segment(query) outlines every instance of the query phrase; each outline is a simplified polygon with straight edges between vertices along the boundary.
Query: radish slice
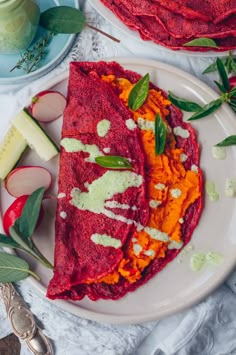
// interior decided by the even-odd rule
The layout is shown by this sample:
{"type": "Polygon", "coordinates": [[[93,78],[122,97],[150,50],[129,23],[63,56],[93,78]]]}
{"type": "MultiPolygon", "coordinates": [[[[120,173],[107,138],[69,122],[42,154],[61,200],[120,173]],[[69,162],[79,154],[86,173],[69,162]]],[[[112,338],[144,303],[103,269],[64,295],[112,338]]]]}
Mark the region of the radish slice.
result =
{"type": "Polygon", "coordinates": [[[30,195],[32,192],[41,187],[45,187],[46,191],[50,187],[52,179],[50,172],[46,169],[42,167],[38,166],[22,166],[11,171],[7,178],[5,182],[5,186],[9,194],[16,198],[25,195],[30,195]]]}
{"type": "Polygon", "coordinates": [[[41,122],[50,122],[60,117],[63,113],[66,106],[66,97],[59,92],[46,90],[48,91],[43,91],[39,93],[32,99],[32,103],[30,107],[30,111],[33,117],[37,120],[41,122]]]}

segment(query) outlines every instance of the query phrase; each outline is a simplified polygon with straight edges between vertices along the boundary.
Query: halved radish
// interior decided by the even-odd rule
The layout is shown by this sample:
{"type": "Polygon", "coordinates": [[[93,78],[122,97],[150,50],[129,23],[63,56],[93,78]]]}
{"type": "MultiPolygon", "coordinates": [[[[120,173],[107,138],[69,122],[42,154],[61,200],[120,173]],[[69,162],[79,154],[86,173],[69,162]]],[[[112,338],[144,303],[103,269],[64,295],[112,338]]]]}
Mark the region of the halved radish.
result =
{"type": "Polygon", "coordinates": [[[32,103],[30,107],[30,111],[33,117],[37,120],[41,122],[50,122],[60,117],[63,113],[66,106],[66,99],[64,95],[59,92],[55,91],[47,90],[39,93],[34,97],[32,99],[32,103]]]}
{"type": "Polygon", "coordinates": [[[5,186],[10,195],[15,197],[19,197],[23,195],[30,195],[32,192],[41,187],[45,187],[46,191],[50,187],[52,179],[50,172],[46,169],[42,167],[38,166],[22,166],[11,171],[7,178],[5,182],[5,186]]]}

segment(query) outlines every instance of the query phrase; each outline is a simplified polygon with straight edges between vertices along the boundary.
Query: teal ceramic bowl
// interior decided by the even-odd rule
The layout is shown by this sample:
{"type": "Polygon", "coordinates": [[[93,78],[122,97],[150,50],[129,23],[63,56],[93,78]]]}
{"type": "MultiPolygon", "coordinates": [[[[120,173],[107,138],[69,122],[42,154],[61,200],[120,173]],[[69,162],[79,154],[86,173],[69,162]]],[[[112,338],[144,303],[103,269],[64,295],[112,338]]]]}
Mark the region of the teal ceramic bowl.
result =
{"type": "MultiPolygon", "coordinates": [[[[12,72],[11,70],[16,64],[20,58],[20,53],[16,54],[0,55],[0,85],[19,84],[25,82],[29,82],[34,80],[46,74],[56,67],[63,59],[67,54],[71,48],[73,44],[75,39],[75,35],[57,34],[52,39],[47,49],[47,53],[44,59],[40,63],[39,67],[34,71],[28,74],[22,69],[14,69],[12,72]]],[[[41,13],[47,9],[57,5],[65,5],[74,7],[79,9],[79,5],[77,0],[61,0],[57,1],[49,0],[37,0],[41,13]]],[[[38,40],[45,31],[40,27],[39,27],[37,32],[33,43],[38,40]]]]}

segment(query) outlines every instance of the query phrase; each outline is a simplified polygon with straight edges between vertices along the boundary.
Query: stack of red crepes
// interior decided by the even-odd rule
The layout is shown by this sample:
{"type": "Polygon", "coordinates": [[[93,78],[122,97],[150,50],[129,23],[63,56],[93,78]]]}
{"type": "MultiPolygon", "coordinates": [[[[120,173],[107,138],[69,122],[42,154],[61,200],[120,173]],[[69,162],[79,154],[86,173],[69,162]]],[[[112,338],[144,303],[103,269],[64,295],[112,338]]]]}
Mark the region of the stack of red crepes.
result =
{"type": "Polygon", "coordinates": [[[207,51],[211,50],[220,51],[231,50],[236,48],[236,0],[101,0],[102,3],[112,11],[126,25],[131,29],[139,32],[140,36],[143,40],[151,40],[156,43],[175,50],[181,49],[195,51],[207,51]],[[216,42],[217,48],[201,46],[185,46],[185,44],[197,38],[211,38],[216,42]]]}

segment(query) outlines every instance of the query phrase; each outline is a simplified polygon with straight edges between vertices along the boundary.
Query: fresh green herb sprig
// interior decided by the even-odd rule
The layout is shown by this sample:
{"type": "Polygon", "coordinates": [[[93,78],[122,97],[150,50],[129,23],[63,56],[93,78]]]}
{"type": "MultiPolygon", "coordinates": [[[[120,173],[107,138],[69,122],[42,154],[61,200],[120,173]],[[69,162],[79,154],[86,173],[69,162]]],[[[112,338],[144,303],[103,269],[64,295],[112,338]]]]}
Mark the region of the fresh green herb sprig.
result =
{"type": "Polygon", "coordinates": [[[190,41],[184,44],[183,46],[190,46],[203,47],[218,48],[218,46],[216,42],[212,39],[210,38],[202,37],[190,41]]]}
{"type": "Polygon", "coordinates": [[[47,54],[47,48],[50,44],[51,40],[54,36],[54,32],[49,32],[38,40],[32,47],[28,49],[20,55],[20,59],[19,60],[16,64],[10,71],[11,72],[16,69],[21,69],[27,73],[28,74],[34,71],[38,68],[39,63],[44,59],[47,54]]]}
{"type": "Polygon", "coordinates": [[[118,156],[99,156],[95,158],[96,163],[101,166],[105,168],[112,169],[132,169],[132,166],[128,159],[118,156]]]}
{"type": "Polygon", "coordinates": [[[128,99],[128,107],[134,111],[138,109],[142,106],[146,99],[148,95],[150,76],[148,73],[142,77],[134,86],[129,94],[128,99]]]}
{"type": "Polygon", "coordinates": [[[216,62],[216,66],[218,71],[221,82],[215,81],[215,83],[221,92],[220,97],[201,107],[199,104],[186,100],[182,98],[178,97],[170,92],[168,93],[168,97],[171,102],[176,106],[181,109],[188,112],[195,112],[189,119],[190,121],[200,119],[207,116],[212,113],[216,111],[224,102],[228,103],[236,113],[236,101],[234,97],[236,94],[236,88],[230,89],[230,84],[228,76],[224,65],[221,59],[217,58],[216,62]]]}
{"type": "MultiPolygon", "coordinates": [[[[225,67],[228,74],[228,75],[232,73],[236,73],[236,58],[233,58],[232,53],[230,52],[227,58],[222,58],[221,60],[225,67]]],[[[203,74],[208,74],[217,71],[217,60],[210,65],[203,71],[203,74]]]]}
{"type": "Polygon", "coordinates": [[[231,146],[232,145],[236,145],[236,135],[232,135],[228,137],[217,144],[216,145],[216,146],[221,147],[231,146]]]}
{"type": "Polygon", "coordinates": [[[29,269],[29,265],[25,260],[14,255],[9,254],[7,253],[1,252],[0,255],[0,282],[5,283],[10,282],[14,282],[19,281],[26,278],[30,275],[39,280],[39,276],[29,269]]]}
{"type": "MultiPolygon", "coordinates": [[[[147,98],[149,90],[150,76],[148,72],[147,74],[142,77],[134,86],[129,94],[128,99],[128,107],[133,110],[135,111],[137,110],[143,105],[147,98]]],[[[157,114],[155,120],[155,154],[158,155],[162,154],[165,148],[166,137],[167,133],[167,129],[166,125],[159,114],[157,114]]],[[[193,104],[194,108],[200,108],[200,106],[196,104],[193,104]]],[[[183,101],[182,104],[184,104],[183,101]]]]}
{"type": "Polygon", "coordinates": [[[155,151],[156,155],[159,155],[163,153],[165,148],[166,139],[167,129],[166,125],[159,114],[157,114],[155,120],[155,151]]]}
{"type": "MultiPolygon", "coordinates": [[[[41,207],[42,199],[44,194],[45,188],[42,187],[33,192],[28,198],[26,202],[22,212],[21,217],[16,220],[13,226],[10,227],[10,237],[4,234],[0,234],[0,247],[4,247],[18,249],[22,251],[35,258],[39,262],[46,267],[53,270],[53,265],[46,259],[38,249],[32,240],[32,236],[36,227],[41,207]]],[[[19,265],[11,264],[12,260],[11,255],[6,256],[5,255],[1,265],[1,259],[4,255],[0,254],[0,269],[5,267],[11,269],[11,277],[12,279],[7,282],[13,282],[19,279],[14,270],[15,267],[17,273],[17,268],[21,268],[24,272],[24,277],[22,273],[22,278],[25,278],[25,273],[34,274],[29,269],[25,263],[23,268],[23,262],[18,261],[19,265]],[[20,262],[22,265],[22,267],[20,266],[20,262]],[[10,268],[12,265],[12,269],[10,268]]],[[[3,282],[1,275],[0,271],[0,282],[3,282]]],[[[22,260],[26,263],[23,259],[19,258],[18,259],[22,260]]]]}
{"type": "Polygon", "coordinates": [[[40,25],[44,28],[54,33],[58,33],[71,34],[80,33],[86,26],[98,32],[112,40],[119,43],[121,41],[116,38],[93,26],[87,23],[86,24],[86,19],[84,13],[78,9],[68,6],[57,6],[48,9],[42,13],[41,12],[40,19],[40,25]]]}

